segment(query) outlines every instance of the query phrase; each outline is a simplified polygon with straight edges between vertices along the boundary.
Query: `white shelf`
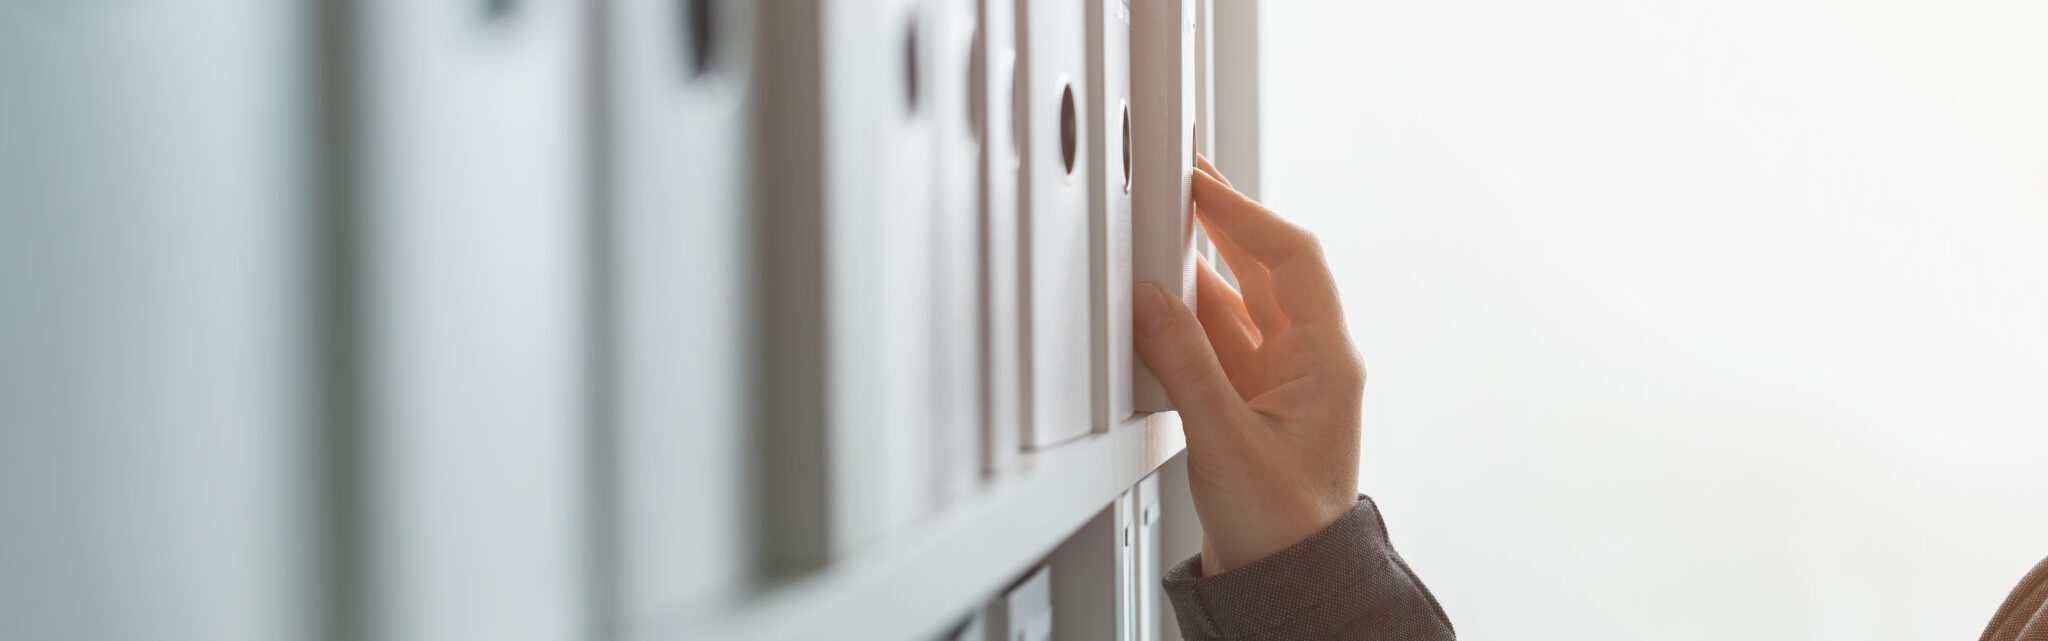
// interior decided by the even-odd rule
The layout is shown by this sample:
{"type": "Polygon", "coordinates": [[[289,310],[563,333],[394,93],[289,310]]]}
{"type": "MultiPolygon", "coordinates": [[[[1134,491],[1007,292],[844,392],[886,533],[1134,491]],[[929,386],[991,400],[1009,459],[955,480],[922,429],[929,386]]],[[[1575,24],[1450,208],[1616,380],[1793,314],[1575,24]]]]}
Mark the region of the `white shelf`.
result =
{"type": "Polygon", "coordinates": [[[1094,434],[1048,450],[1022,455],[1016,470],[969,497],[887,539],[813,573],[765,593],[716,620],[676,626],[634,641],[868,639],[931,639],[1040,562],[1072,532],[1185,447],[1178,414],[1168,412],[1131,419],[1111,432],[1094,434]]]}

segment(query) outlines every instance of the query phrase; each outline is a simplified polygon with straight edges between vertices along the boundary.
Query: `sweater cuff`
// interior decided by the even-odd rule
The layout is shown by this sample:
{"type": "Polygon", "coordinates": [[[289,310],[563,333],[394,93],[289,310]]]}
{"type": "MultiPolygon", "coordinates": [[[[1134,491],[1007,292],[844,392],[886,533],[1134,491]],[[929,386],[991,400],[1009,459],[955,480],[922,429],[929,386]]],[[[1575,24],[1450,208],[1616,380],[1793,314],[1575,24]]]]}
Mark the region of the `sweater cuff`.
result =
{"type": "Polygon", "coordinates": [[[1356,508],[1321,531],[1288,548],[1251,564],[1211,577],[1201,576],[1200,555],[1178,563],[1162,579],[1186,638],[1191,641],[1282,638],[1291,639],[1329,638],[1370,618],[1369,626],[1450,631],[1448,619],[1420,581],[1416,579],[1388,542],[1383,522],[1372,499],[1360,494],[1356,508]]]}

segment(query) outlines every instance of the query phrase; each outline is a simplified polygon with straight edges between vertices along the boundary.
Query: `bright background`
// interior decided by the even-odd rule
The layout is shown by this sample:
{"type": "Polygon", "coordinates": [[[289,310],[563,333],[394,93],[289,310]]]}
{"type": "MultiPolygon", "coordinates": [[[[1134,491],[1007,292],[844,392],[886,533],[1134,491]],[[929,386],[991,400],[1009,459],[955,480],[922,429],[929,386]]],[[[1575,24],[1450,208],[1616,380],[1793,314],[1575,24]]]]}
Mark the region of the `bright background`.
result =
{"type": "Polygon", "coordinates": [[[1974,639],[2011,585],[2048,551],[2048,3],[1935,0],[1483,0],[1411,2],[1264,2],[1261,6],[1264,192],[1269,204],[1325,237],[1370,371],[1362,486],[1381,500],[1398,546],[1442,600],[1466,639],[1974,639]]]}

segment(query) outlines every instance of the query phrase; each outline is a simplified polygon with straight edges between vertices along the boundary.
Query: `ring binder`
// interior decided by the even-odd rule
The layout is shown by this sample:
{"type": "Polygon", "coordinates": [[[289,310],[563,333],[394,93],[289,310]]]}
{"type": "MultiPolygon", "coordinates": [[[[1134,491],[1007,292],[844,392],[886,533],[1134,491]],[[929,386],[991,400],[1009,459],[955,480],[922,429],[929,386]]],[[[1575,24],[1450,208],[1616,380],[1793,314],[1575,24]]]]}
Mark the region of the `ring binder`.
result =
{"type": "MultiPolygon", "coordinates": [[[[1151,282],[1179,295],[1190,308],[1194,308],[1195,228],[1189,190],[1194,161],[1195,115],[1195,0],[1133,0],[1132,61],[1135,158],[1132,227],[1133,279],[1138,282],[1151,282]]],[[[1155,377],[1141,363],[1135,367],[1134,405],[1141,412],[1172,410],[1172,403],[1155,377]]]]}

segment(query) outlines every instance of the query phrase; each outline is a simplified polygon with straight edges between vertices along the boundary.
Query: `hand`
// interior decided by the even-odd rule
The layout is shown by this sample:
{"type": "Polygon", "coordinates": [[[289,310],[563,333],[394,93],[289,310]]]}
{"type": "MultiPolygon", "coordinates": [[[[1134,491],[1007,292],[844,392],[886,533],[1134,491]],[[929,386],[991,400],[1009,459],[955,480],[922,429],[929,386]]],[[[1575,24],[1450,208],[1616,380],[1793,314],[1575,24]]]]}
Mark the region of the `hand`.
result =
{"type": "Polygon", "coordinates": [[[1206,158],[1199,158],[1192,191],[1200,221],[1244,287],[1242,297],[1204,259],[1199,266],[1195,312],[1155,283],[1139,283],[1134,294],[1135,344],[1142,360],[1160,380],[1180,412],[1187,441],[1190,486],[1204,534],[1203,574],[1217,575],[1264,558],[1315,534],[1356,507],[1364,367],[1346,331],[1334,281],[1316,237],[1234,190],[1206,158]]]}

